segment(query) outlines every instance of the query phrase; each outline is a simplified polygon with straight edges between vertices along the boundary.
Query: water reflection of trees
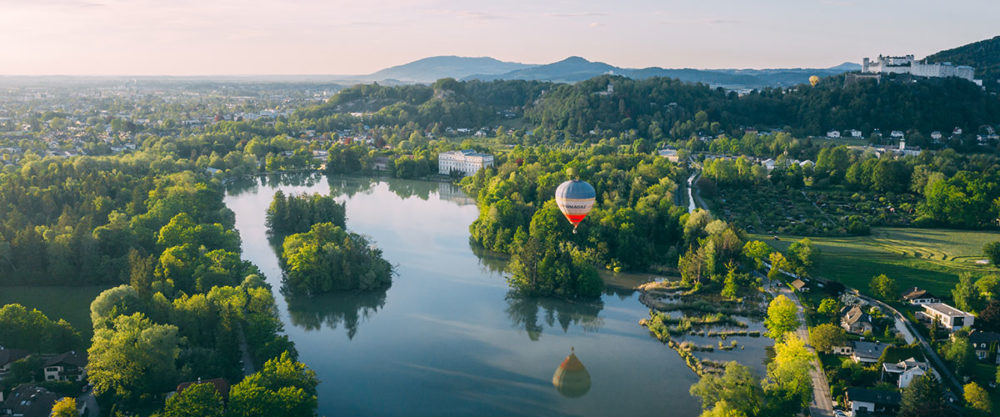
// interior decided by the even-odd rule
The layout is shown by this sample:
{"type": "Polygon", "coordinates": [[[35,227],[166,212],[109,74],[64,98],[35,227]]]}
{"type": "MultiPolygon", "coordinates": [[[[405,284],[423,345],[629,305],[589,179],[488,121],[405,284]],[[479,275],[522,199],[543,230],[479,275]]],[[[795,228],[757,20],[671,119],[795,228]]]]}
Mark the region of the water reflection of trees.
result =
{"type": "Polygon", "coordinates": [[[536,297],[524,297],[511,294],[507,297],[508,306],[506,312],[515,327],[524,328],[532,341],[537,341],[543,332],[544,326],[555,327],[557,323],[566,333],[571,325],[579,325],[587,332],[597,332],[603,325],[603,319],[598,316],[604,305],[602,301],[586,302],[573,302],[559,299],[536,297]]]}
{"type": "Polygon", "coordinates": [[[379,182],[379,178],[367,177],[351,177],[350,176],[328,176],[327,181],[330,188],[330,195],[335,196],[345,195],[349,198],[361,193],[369,191],[373,186],[379,182]]]}
{"type": "Polygon", "coordinates": [[[227,192],[231,194],[237,194],[255,189],[259,186],[265,186],[269,185],[278,186],[311,186],[317,184],[322,178],[321,174],[313,172],[290,172],[288,173],[270,173],[266,174],[235,178],[226,180],[225,185],[227,192]]]}
{"type": "Polygon", "coordinates": [[[477,257],[479,263],[483,268],[483,270],[487,272],[500,274],[504,273],[508,260],[504,255],[487,249],[470,238],[469,241],[469,246],[474,255],[477,257]]]}
{"type": "Polygon", "coordinates": [[[437,183],[433,182],[395,179],[395,180],[387,181],[388,189],[400,197],[404,199],[415,196],[422,200],[428,200],[432,190],[437,190],[437,183]]]}
{"type": "Polygon", "coordinates": [[[357,332],[360,324],[365,322],[384,306],[386,298],[386,290],[378,290],[362,292],[334,293],[311,297],[303,297],[286,295],[289,314],[292,324],[307,330],[319,330],[324,326],[334,329],[343,326],[349,338],[353,339],[357,332]]]}

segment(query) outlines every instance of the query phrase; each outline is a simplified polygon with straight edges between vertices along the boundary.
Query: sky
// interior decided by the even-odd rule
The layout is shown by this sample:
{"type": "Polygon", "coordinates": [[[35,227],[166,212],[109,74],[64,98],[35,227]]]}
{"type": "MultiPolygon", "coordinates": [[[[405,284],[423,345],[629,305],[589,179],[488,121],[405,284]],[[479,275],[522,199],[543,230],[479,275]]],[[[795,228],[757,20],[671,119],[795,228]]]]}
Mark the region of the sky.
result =
{"type": "Polygon", "coordinates": [[[486,1],[411,0],[0,0],[0,75],[214,75],[293,74],[367,74],[386,67],[436,55],[489,56],[506,61],[541,64],[576,55],[622,67],[733,68],[830,67],[847,61],[858,62],[865,56],[915,54],[918,58],[940,50],[1000,35],[1000,1],[996,0],[519,0],[486,1]]]}

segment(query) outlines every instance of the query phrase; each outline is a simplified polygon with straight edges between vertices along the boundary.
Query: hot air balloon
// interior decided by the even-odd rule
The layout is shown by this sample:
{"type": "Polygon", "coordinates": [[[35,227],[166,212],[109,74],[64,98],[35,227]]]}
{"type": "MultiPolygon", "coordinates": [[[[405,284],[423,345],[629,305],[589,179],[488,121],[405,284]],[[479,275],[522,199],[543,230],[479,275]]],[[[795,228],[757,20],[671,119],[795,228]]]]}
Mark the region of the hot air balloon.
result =
{"type": "Polygon", "coordinates": [[[820,80],[820,79],[818,76],[814,75],[809,77],[809,81],[812,86],[816,86],[820,80]]]}
{"type": "Polygon", "coordinates": [[[565,181],[557,187],[555,194],[555,200],[560,210],[574,227],[573,232],[576,233],[576,229],[579,224],[591,210],[595,201],[596,193],[593,187],[587,182],[577,180],[565,181]]]}
{"type": "Polygon", "coordinates": [[[573,348],[571,348],[571,354],[566,357],[554,373],[552,382],[559,393],[566,397],[573,398],[579,397],[585,395],[591,387],[591,379],[589,373],[580,360],[576,356],[573,348]]]}

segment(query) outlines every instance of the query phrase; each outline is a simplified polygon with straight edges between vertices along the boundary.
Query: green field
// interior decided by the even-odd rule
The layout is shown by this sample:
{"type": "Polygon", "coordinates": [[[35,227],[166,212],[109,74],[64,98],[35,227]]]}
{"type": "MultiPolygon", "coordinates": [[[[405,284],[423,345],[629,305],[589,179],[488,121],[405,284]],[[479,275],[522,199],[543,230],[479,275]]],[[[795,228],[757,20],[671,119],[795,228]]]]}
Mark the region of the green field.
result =
{"type": "MultiPolygon", "coordinates": [[[[980,265],[975,262],[983,259],[982,250],[984,243],[1000,240],[1000,233],[994,232],[904,228],[873,228],[871,236],[857,237],[809,237],[821,252],[813,275],[842,282],[846,285],[867,292],[868,284],[873,276],[883,273],[894,279],[901,290],[907,287],[917,286],[927,289],[939,297],[950,298],[950,291],[958,281],[958,275],[964,271],[979,275],[997,272],[996,268],[989,265],[980,265]]],[[[779,236],[780,240],[775,240],[770,236],[754,234],[753,238],[763,240],[772,246],[785,252],[791,243],[802,238],[795,236],[779,236]]]]}
{"type": "Polygon", "coordinates": [[[14,287],[0,287],[0,305],[18,303],[30,309],[37,309],[41,311],[52,320],[64,319],[71,323],[83,336],[89,339],[92,332],[89,307],[94,298],[108,286],[100,286],[68,287],[62,286],[46,286],[40,287],[16,286],[14,287]]]}

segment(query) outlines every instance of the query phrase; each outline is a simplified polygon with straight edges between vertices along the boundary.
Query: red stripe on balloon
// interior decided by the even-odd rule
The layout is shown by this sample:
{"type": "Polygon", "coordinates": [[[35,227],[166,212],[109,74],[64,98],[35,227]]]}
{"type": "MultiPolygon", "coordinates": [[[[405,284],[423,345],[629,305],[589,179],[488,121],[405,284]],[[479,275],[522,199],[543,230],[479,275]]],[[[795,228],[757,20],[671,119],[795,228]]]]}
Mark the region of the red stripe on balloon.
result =
{"type": "Polygon", "coordinates": [[[582,221],[586,216],[586,214],[575,215],[573,214],[565,214],[566,217],[571,223],[576,224],[582,221]]]}

